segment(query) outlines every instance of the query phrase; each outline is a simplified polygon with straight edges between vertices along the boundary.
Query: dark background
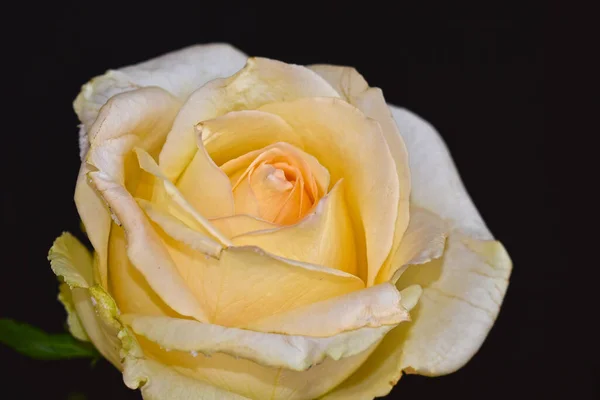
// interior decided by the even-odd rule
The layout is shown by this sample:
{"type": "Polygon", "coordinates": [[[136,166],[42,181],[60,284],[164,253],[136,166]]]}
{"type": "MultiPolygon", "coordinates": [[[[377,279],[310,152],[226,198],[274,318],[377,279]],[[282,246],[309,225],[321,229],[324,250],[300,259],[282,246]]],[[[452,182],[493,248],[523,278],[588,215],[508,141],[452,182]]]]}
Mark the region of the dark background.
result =
{"type": "MultiPolygon", "coordinates": [[[[582,345],[593,336],[572,320],[571,301],[562,271],[568,264],[558,227],[568,214],[560,207],[562,187],[555,183],[563,177],[555,168],[554,151],[562,145],[553,140],[547,128],[545,50],[554,27],[544,23],[548,10],[535,4],[440,7],[436,4],[367,1],[353,7],[350,2],[280,3],[274,6],[230,3],[208,6],[201,1],[178,5],[174,2],[132,6],[80,1],[43,8],[26,3],[5,14],[3,19],[16,21],[17,28],[8,32],[8,59],[4,85],[9,87],[9,108],[4,107],[3,120],[11,122],[3,133],[2,178],[2,272],[0,296],[1,316],[26,321],[51,332],[63,332],[65,316],[62,306],[56,301],[57,282],[45,258],[52,242],[64,229],[79,234],[78,218],[72,198],[78,167],[77,119],[70,106],[81,85],[105,70],[131,64],[192,44],[216,41],[231,43],[249,55],[264,56],[298,64],[327,63],[355,66],[373,86],[382,87],[388,102],[407,107],[433,124],[445,139],[472,198],[495,236],[505,244],[515,265],[502,312],[481,350],[466,367],[451,375],[434,379],[406,375],[388,398],[422,398],[502,399],[511,397],[593,399],[598,369],[593,353],[582,345]],[[569,335],[578,328],[582,331],[575,339],[569,335]]],[[[88,361],[45,362],[28,360],[1,346],[2,390],[19,389],[17,398],[77,398],[81,394],[90,399],[139,399],[139,393],[126,389],[118,372],[104,361],[91,368],[88,361]]]]}

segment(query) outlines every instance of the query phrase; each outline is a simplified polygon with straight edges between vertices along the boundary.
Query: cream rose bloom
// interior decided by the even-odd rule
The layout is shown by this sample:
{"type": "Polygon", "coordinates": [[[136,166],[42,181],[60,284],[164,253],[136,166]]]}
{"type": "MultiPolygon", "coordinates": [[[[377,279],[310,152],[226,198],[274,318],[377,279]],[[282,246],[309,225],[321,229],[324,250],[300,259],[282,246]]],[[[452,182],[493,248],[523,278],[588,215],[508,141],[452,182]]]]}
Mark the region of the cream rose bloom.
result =
{"type": "Polygon", "coordinates": [[[512,262],[501,244],[494,240],[468,196],[442,140],[431,126],[407,110],[387,105],[380,89],[372,88],[354,68],[327,65],[299,66],[262,58],[250,58],[229,45],[213,44],[187,48],[137,65],[107,72],[84,85],[74,105],[81,122],[80,139],[82,163],[75,193],[76,205],[94,250],[93,255],[69,233],[57,239],[49,254],[53,270],[62,280],[60,298],[66,306],[71,333],[81,340],[90,340],[106,358],[122,371],[127,387],[140,388],[145,399],[370,399],[387,394],[405,372],[432,376],[450,373],[465,364],[480,346],[496,318],[507,287],[512,262]]]}

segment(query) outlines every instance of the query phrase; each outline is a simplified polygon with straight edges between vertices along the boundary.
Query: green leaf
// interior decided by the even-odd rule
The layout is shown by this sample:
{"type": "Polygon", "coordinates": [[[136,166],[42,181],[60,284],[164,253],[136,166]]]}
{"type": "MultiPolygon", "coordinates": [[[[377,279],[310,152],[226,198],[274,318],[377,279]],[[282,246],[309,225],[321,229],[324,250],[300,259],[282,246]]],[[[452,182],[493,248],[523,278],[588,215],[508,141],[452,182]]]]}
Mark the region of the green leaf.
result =
{"type": "Polygon", "coordinates": [[[75,339],[69,334],[49,334],[37,328],[27,324],[7,319],[0,319],[0,342],[22,354],[35,359],[46,360],[72,359],[75,358],[99,358],[100,355],[93,345],[87,342],[83,342],[75,339]]]}

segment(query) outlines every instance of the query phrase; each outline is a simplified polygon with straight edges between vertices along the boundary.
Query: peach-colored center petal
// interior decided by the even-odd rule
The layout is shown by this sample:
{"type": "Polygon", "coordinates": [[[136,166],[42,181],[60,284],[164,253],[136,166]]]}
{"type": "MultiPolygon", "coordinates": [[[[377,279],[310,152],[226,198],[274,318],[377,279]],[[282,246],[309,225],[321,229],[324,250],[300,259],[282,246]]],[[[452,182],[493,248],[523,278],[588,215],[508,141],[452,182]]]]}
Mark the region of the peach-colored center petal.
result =
{"type": "Polygon", "coordinates": [[[221,168],[231,180],[236,214],[246,214],[274,224],[287,225],[292,224],[303,218],[318,202],[321,197],[325,194],[319,187],[308,162],[302,157],[302,153],[296,148],[288,143],[280,142],[259,150],[249,152],[224,164],[221,168]]]}

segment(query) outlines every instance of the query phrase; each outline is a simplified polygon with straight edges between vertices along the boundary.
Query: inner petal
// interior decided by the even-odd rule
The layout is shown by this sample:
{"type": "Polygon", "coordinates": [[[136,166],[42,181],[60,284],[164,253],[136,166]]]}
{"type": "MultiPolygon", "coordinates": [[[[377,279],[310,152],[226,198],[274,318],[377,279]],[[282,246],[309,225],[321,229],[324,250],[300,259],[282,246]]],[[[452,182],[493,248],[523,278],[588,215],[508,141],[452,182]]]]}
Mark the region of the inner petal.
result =
{"type": "Polygon", "coordinates": [[[324,193],[320,189],[313,174],[309,163],[302,157],[303,153],[290,144],[281,142],[258,150],[252,151],[222,165],[221,168],[229,177],[232,187],[236,214],[247,214],[265,221],[281,225],[287,225],[292,224],[303,218],[317,203],[324,193]]]}

